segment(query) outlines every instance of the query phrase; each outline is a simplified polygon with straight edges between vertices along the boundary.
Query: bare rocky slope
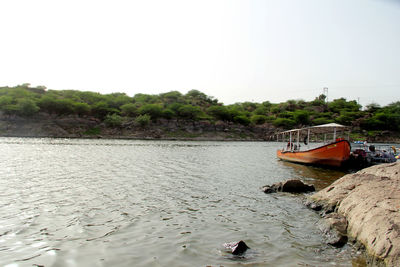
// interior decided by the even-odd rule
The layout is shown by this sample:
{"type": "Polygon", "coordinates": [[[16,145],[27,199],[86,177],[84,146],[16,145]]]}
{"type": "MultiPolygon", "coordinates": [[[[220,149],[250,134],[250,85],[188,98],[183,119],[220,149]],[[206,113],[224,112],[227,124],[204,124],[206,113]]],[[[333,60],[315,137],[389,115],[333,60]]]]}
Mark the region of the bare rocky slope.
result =
{"type": "Polygon", "coordinates": [[[94,117],[62,116],[51,115],[46,113],[41,113],[32,117],[6,116],[0,114],[0,136],[15,137],[43,137],[66,138],[116,138],[139,139],[190,140],[250,140],[259,141],[264,140],[275,131],[275,127],[268,125],[247,126],[219,121],[214,122],[206,121],[174,120],[159,120],[156,122],[151,122],[145,126],[140,126],[132,120],[124,122],[121,126],[115,127],[108,127],[105,123],[94,117]]]}
{"type": "Polygon", "coordinates": [[[314,207],[322,207],[324,214],[330,214],[328,221],[331,220],[333,213],[346,220],[340,227],[345,226],[345,232],[350,240],[356,241],[364,246],[369,256],[369,264],[374,265],[400,266],[400,161],[396,163],[377,165],[362,170],[356,173],[347,175],[338,180],[326,188],[311,196],[310,199],[314,207]]]}

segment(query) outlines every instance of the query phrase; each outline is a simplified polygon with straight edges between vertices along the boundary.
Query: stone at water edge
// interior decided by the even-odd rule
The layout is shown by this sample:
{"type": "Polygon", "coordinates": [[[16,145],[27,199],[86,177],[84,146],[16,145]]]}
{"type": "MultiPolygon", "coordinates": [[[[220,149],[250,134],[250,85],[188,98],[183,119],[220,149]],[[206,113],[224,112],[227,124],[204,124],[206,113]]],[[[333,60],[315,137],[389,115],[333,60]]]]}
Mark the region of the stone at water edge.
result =
{"type": "Polygon", "coordinates": [[[284,192],[295,193],[300,193],[313,192],[315,191],[315,187],[313,185],[309,185],[304,183],[300,180],[296,179],[292,179],[284,182],[282,182],[276,183],[270,186],[268,185],[265,186],[261,189],[266,193],[284,192]]]}
{"type": "Polygon", "coordinates": [[[231,250],[233,255],[240,255],[247,251],[249,248],[244,241],[240,240],[242,241],[236,242],[226,243],[225,242],[224,247],[231,250]]]}
{"type": "Polygon", "coordinates": [[[301,192],[311,192],[315,191],[315,189],[313,185],[309,185],[302,182],[302,181],[295,179],[291,179],[293,180],[289,180],[283,183],[282,188],[282,192],[303,193],[301,192]]]}
{"type": "Polygon", "coordinates": [[[328,214],[323,218],[320,226],[320,230],[322,231],[326,238],[328,244],[338,248],[342,247],[346,244],[348,240],[347,235],[347,227],[348,223],[345,217],[335,212],[333,212],[328,214]]]}

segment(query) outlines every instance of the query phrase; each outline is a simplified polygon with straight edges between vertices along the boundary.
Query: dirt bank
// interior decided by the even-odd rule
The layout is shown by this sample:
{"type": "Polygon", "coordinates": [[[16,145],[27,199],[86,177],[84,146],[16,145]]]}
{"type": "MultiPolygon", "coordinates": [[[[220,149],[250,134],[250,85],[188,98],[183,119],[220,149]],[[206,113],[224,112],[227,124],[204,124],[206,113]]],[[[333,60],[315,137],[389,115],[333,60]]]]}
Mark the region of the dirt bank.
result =
{"type": "Polygon", "coordinates": [[[328,187],[322,190],[310,197],[315,207],[321,207],[325,213],[336,213],[346,219],[347,226],[345,230],[350,240],[353,240],[363,245],[369,255],[370,265],[400,266],[400,162],[395,163],[384,164],[367,168],[356,173],[347,175],[338,180],[328,187]]]}

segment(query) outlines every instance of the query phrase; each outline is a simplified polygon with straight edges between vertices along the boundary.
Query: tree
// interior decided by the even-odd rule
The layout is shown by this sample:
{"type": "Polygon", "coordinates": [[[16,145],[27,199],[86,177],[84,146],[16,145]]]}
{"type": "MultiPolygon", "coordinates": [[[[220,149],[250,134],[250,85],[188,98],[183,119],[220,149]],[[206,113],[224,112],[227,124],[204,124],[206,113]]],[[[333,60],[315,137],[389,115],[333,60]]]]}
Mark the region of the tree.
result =
{"type": "Polygon", "coordinates": [[[308,112],[306,111],[300,110],[296,110],[293,114],[293,116],[294,120],[297,125],[309,125],[310,123],[310,116],[308,112]]]}
{"type": "Polygon", "coordinates": [[[400,101],[398,101],[393,103],[392,103],[383,108],[384,111],[390,113],[395,114],[399,114],[400,116],[400,101]]]}
{"type": "Polygon", "coordinates": [[[348,125],[352,125],[354,122],[356,120],[362,116],[362,113],[358,112],[341,111],[340,115],[339,116],[335,118],[335,121],[341,124],[348,125]]]}
{"type": "Polygon", "coordinates": [[[180,108],[184,106],[182,103],[178,103],[177,102],[173,103],[167,106],[167,108],[171,109],[173,111],[177,114],[178,114],[180,108]]]}
{"type": "Polygon", "coordinates": [[[119,108],[123,105],[132,102],[133,100],[132,98],[128,96],[124,93],[111,93],[113,94],[105,95],[105,100],[110,108],[120,109],[119,108]]]}
{"type": "Polygon", "coordinates": [[[298,107],[297,105],[297,101],[295,100],[290,100],[286,101],[287,105],[287,108],[286,109],[290,111],[293,111],[297,109],[298,107]]]}
{"type": "Polygon", "coordinates": [[[81,100],[82,101],[90,105],[93,105],[99,102],[104,101],[104,96],[99,93],[92,92],[86,91],[82,92],[78,92],[77,95],[81,100]]]}
{"type": "Polygon", "coordinates": [[[315,99],[317,99],[324,102],[326,101],[326,97],[328,97],[324,94],[322,94],[318,96],[319,97],[315,99]]]}
{"type": "Polygon", "coordinates": [[[143,115],[147,114],[150,115],[152,120],[157,120],[160,116],[161,118],[163,110],[160,104],[147,104],[138,109],[139,114],[143,115]]]}
{"type": "Polygon", "coordinates": [[[334,120],[324,117],[320,117],[318,118],[314,118],[316,119],[312,120],[312,124],[315,125],[327,124],[330,123],[334,122],[334,120]]]}
{"type": "Polygon", "coordinates": [[[371,103],[367,105],[366,106],[366,111],[369,113],[374,113],[379,110],[381,109],[380,105],[376,103],[371,103]]]}
{"type": "Polygon", "coordinates": [[[39,111],[39,108],[33,100],[29,99],[22,99],[18,101],[17,106],[17,112],[19,115],[26,116],[31,116],[35,114],[35,113],[39,111]]]}
{"type": "Polygon", "coordinates": [[[169,120],[175,117],[176,115],[176,114],[172,109],[166,108],[168,109],[164,109],[161,116],[164,118],[165,118],[169,120]]]}
{"type": "MultiPolygon", "coordinates": [[[[113,112],[112,111],[106,102],[102,101],[99,102],[95,103],[91,108],[92,114],[97,117],[102,119],[103,118],[108,114],[113,112]]],[[[114,112],[113,113],[117,113],[115,112],[114,112]]]]}
{"type": "Polygon", "coordinates": [[[125,104],[120,107],[122,115],[127,116],[133,117],[138,115],[139,113],[137,105],[132,103],[129,103],[125,104]]]}
{"type": "Polygon", "coordinates": [[[122,125],[123,119],[122,117],[115,113],[110,115],[111,114],[106,115],[105,119],[104,120],[105,124],[109,127],[120,127],[122,125]]]}
{"type": "Polygon", "coordinates": [[[133,96],[133,101],[138,103],[145,104],[153,104],[157,102],[159,97],[157,96],[146,94],[138,93],[140,94],[135,94],[134,98],[133,96]]]}
{"type": "Polygon", "coordinates": [[[234,122],[241,124],[246,126],[250,124],[251,121],[250,120],[247,116],[243,115],[238,115],[240,116],[235,116],[233,120],[234,120],[234,122]]]}
{"type": "Polygon", "coordinates": [[[228,121],[231,120],[231,112],[225,106],[221,106],[217,105],[219,106],[212,106],[207,109],[207,113],[209,114],[218,120],[228,121]]]}
{"type": "Polygon", "coordinates": [[[267,116],[261,115],[253,115],[250,119],[250,120],[253,124],[257,124],[257,125],[265,123],[267,119],[267,116]]]}
{"type": "Polygon", "coordinates": [[[359,111],[361,107],[356,101],[349,101],[347,102],[345,98],[338,98],[340,99],[336,99],[331,102],[329,102],[328,106],[329,110],[330,110],[336,113],[340,113],[340,111],[359,111]]]}
{"type": "Polygon", "coordinates": [[[282,127],[286,129],[292,128],[295,124],[295,121],[291,119],[285,118],[278,118],[272,123],[277,127],[282,127]]]}
{"type": "Polygon", "coordinates": [[[178,114],[180,117],[192,120],[197,120],[199,116],[203,113],[200,107],[199,106],[185,105],[178,109],[178,114]]]}
{"type": "Polygon", "coordinates": [[[135,122],[141,126],[141,127],[145,127],[146,126],[150,123],[150,119],[151,119],[150,115],[146,114],[142,115],[139,115],[139,116],[135,118],[135,122]]]}
{"type": "Polygon", "coordinates": [[[250,102],[245,102],[241,103],[241,105],[244,110],[249,112],[253,112],[257,107],[258,106],[254,103],[250,102]]]}
{"type": "Polygon", "coordinates": [[[90,106],[86,103],[77,102],[79,103],[75,103],[75,108],[74,106],[75,113],[81,116],[83,115],[87,115],[89,114],[91,110],[90,106]]]}
{"type": "Polygon", "coordinates": [[[259,115],[267,115],[269,111],[269,109],[265,106],[263,105],[258,107],[254,110],[254,114],[259,115]]]}
{"type": "Polygon", "coordinates": [[[58,100],[53,95],[49,94],[50,95],[44,95],[38,102],[38,104],[41,110],[45,111],[51,114],[54,113],[58,113],[58,100]]]}
{"type": "Polygon", "coordinates": [[[13,99],[12,97],[7,95],[2,95],[4,96],[0,96],[0,111],[4,106],[9,105],[13,103],[13,99]]]}
{"type": "Polygon", "coordinates": [[[203,93],[198,90],[194,89],[193,89],[189,91],[188,91],[186,95],[185,96],[189,99],[193,100],[197,100],[197,102],[206,101],[208,100],[208,96],[207,95],[203,93]]]}
{"type": "Polygon", "coordinates": [[[166,93],[160,94],[160,96],[164,103],[169,104],[171,104],[175,102],[181,102],[182,100],[182,94],[178,91],[171,91],[166,93]]]}

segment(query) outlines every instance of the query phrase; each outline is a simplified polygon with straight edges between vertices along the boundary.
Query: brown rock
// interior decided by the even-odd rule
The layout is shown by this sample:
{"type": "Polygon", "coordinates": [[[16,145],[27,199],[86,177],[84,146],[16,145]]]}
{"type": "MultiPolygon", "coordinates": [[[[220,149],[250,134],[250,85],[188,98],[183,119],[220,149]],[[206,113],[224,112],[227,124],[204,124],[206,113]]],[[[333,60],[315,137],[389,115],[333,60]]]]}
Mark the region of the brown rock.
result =
{"type": "Polygon", "coordinates": [[[343,177],[335,182],[329,187],[324,189],[310,197],[316,206],[333,209],[340,215],[345,217],[348,223],[346,231],[348,236],[354,239],[363,245],[372,258],[376,261],[384,262],[388,266],[400,266],[400,162],[395,163],[383,164],[364,169],[354,174],[350,174],[343,177]]]}
{"type": "Polygon", "coordinates": [[[324,221],[325,219],[324,226],[325,226],[322,230],[325,235],[326,235],[327,239],[327,243],[331,245],[336,247],[340,247],[344,246],[347,242],[348,238],[347,237],[347,221],[345,217],[337,213],[330,213],[325,216],[324,221]]]}
{"type": "Polygon", "coordinates": [[[282,182],[276,183],[270,186],[268,185],[265,186],[261,189],[266,193],[284,192],[295,193],[300,193],[311,192],[315,191],[314,185],[310,185],[306,184],[299,180],[295,179],[291,179],[284,182],[282,182]]]}

